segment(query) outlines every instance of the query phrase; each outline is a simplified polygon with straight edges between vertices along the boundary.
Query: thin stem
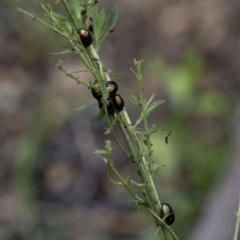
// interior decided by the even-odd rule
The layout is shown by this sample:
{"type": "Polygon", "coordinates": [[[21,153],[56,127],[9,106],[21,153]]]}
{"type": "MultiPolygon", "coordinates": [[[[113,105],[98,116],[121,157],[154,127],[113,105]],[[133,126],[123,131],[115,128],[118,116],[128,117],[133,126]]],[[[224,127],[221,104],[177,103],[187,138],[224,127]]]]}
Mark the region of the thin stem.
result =
{"type": "Polygon", "coordinates": [[[112,136],[113,134],[114,140],[115,140],[122,151],[129,159],[130,157],[130,155],[126,149],[125,149],[117,135],[116,135],[114,131],[112,131],[112,136]]]}
{"type": "MultiPolygon", "coordinates": [[[[145,156],[141,156],[142,154],[138,151],[141,151],[141,145],[135,133],[134,129],[129,127],[131,123],[130,119],[125,109],[124,108],[123,113],[121,113],[117,115],[121,117],[116,119],[121,132],[130,152],[131,152],[131,157],[132,161],[136,164],[139,174],[142,180],[145,185],[146,193],[145,191],[145,196],[149,205],[153,209],[156,214],[159,214],[160,212],[161,205],[152,176],[149,172],[147,160],[146,160],[145,156]],[[131,137],[128,135],[131,134],[131,137]]],[[[97,51],[92,47],[91,46],[90,51],[91,51],[93,56],[97,59],[99,59],[99,57],[97,51]]],[[[105,76],[109,79],[110,79],[109,75],[105,72],[105,76]]],[[[100,63],[98,64],[101,64],[101,60],[100,63]]]]}
{"type": "Polygon", "coordinates": [[[33,20],[35,20],[40,23],[47,27],[48,28],[52,30],[62,36],[68,39],[70,39],[75,40],[73,39],[68,35],[67,35],[54,27],[51,25],[47,23],[35,15],[32,14],[18,7],[17,6],[16,10],[26,15],[33,20]]]}
{"type": "Polygon", "coordinates": [[[157,215],[155,214],[157,213],[153,212],[151,208],[147,207],[146,208],[156,220],[157,221],[157,225],[160,225],[162,229],[162,231],[166,233],[167,232],[169,233],[173,240],[179,240],[179,239],[170,227],[157,215]]]}
{"type": "MultiPolygon", "coordinates": [[[[83,46],[77,34],[79,24],[76,20],[66,0],[61,0],[66,10],[69,20],[72,24],[73,32],[69,32],[65,33],[65,28],[60,32],[60,26],[55,18],[53,22],[57,23],[56,27],[51,25],[32,14],[27,12],[20,8],[17,8],[18,11],[23,13],[32,19],[37,21],[57,33],[66,38],[70,43],[74,50],[74,53],[78,54],[83,63],[92,75],[99,85],[102,96],[104,112],[110,132],[124,154],[135,164],[142,182],[139,184],[134,183],[131,179],[125,180],[113,165],[110,155],[112,148],[110,144],[106,145],[107,153],[107,159],[108,169],[111,169],[120,181],[115,184],[121,184],[130,194],[137,203],[144,206],[150,212],[154,219],[157,226],[160,226],[165,240],[173,239],[174,240],[178,240],[178,239],[171,229],[160,217],[161,204],[158,195],[156,187],[153,180],[152,168],[151,147],[149,128],[147,118],[147,114],[143,116],[143,121],[145,133],[145,139],[143,139],[137,136],[136,131],[132,124],[127,112],[124,108],[121,113],[115,113],[113,117],[108,115],[106,101],[108,97],[108,93],[105,87],[105,83],[111,79],[96,50],[93,45],[86,48],[83,46]],[[113,126],[114,121],[115,121],[120,130],[125,145],[123,145],[114,131],[113,126]],[[141,190],[142,196],[144,198],[139,197],[135,190],[137,188],[141,190]]],[[[138,80],[139,88],[139,102],[143,115],[145,105],[142,82],[143,77],[140,70],[142,61],[135,61],[138,72],[134,72],[138,80]]],[[[77,77],[71,73],[67,71],[59,64],[58,68],[75,81],[89,87],[91,86],[83,82],[77,77]]],[[[238,226],[240,221],[238,217],[238,226]]]]}
{"type": "Polygon", "coordinates": [[[61,65],[62,64],[57,64],[58,69],[64,72],[66,76],[71,78],[79,84],[81,84],[89,88],[90,86],[90,85],[80,80],[79,77],[77,77],[73,74],[64,69],[61,65]]]}
{"type": "Polygon", "coordinates": [[[72,13],[66,1],[64,0],[62,0],[62,2],[67,12],[69,19],[72,21],[76,28],[77,30],[79,28],[77,23],[74,18],[72,13]]]}
{"type": "Polygon", "coordinates": [[[238,209],[236,215],[237,216],[235,229],[234,236],[233,240],[238,240],[238,237],[240,225],[240,192],[239,194],[239,202],[238,209]]]}
{"type": "Polygon", "coordinates": [[[113,165],[111,161],[108,162],[110,168],[115,174],[119,179],[121,183],[128,191],[138,204],[143,204],[144,200],[143,202],[143,199],[138,196],[129,185],[130,184],[126,182],[119,173],[113,165]]]}

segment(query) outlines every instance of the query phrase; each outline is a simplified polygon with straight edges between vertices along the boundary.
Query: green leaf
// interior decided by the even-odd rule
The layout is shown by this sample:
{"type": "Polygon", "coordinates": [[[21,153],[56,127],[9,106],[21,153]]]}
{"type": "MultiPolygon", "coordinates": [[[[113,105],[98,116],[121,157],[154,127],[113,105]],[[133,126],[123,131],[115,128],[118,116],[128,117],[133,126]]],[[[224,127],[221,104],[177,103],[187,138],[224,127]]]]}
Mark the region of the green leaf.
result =
{"type": "Polygon", "coordinates": [[[147,115],[148,115],[152,112],[159,106],[165,102],[165,100],[158,100],[160,101],[155,101],[151,103],[148,107],[146,111],[147,115]]]}
{"type": "Polygon", "coordinates": [[[166,101],[164,100],[155,101],[153,102],[155,95],[153,94],[149,99],[145,105],[144,106],[143,113],[144,117],[146,117],[160,105],[164,103],[166,101]]]}
{"type": "Polygon", "coordinates": [[[153,100],[155,96],[155,94],[153,94],[148,100],[144,106],[145,110],[147,110],[151,104],[151,103],[153,100]]]}
{"type": "Polygon", "coordinates": [[[65,50],[57,52],[53,52],[51,54],[51,52],[47,54],[56,55],[60,55],[67,54],[71,54],[74,52],[70,51],[72,50],[66,49],[65,50]]]}
{"type": "Polygon", "coordinates": [[[141,70],[142,66],[143,60],[136,60],[135,58],[133,59],[136,70],[135,72],[133,69],[131,69],[134,74],[136,77],[139,85],[142,84],[143,77],[142,74],[141,70]]]}
{"type": "Polygon", "coordinates": [[[97,117],[92,120],[93,122],[97,121],[100,122],[103,118],[105,115],[105,113],[104,108],[102,108],[97,117]]]}
{"type": "Polygon", "coordinates": [[[139,101],[138,97],[137,97],[133,95],[131,95],[131,102],[135,105],[139,105],[139,101]]]}
{"type": "Polygon", "coordinates": [[[87,105],[89,106],[83,105],[81,106],[76,109],[77,110],[74,110],[79,112],[87,109],[96,105],[97,104],[93,104],[91,105],[87,105]]]}
{"type": "Polygon", "coordinates": [[[109,24],[110,20],[110,14],[106,13],[106,11],[102,9],[99,9],[96,5],[89,10],[91,11],[90,16],[92,16],[93,20],[94,33],[95,41],[95,47],[97,50],[100,49],[101,46],[103,42],[111,30],[113,30],[117,22],[118,16],[118,9],[115,7],[113,8],[111,13],[112,17],[112,21],[111,24],[109,24]]]}
{"type": "MultiPolygon", "coordinates": [[[[143,120],[143,119],[147,118],[150,114],[150,113],[154,111],[157,107],[165,102],[165,100],[163,100],[153,101],[155,96],[154,94],[147,100],[149,101],[144,100],[144,105],[141,113],[135,124],[135,126],[139,125],[143,120]]],[[[136,100],[135,98],[134,100],[136,100]]]]}
{"type": "Polygon", "coordinates": [[[62,0],[62,2],[65,8],[66,12],[68,16],[69,21],[71,22],[75,29],[79,29],[79,25],[80,21],[79,22],[77,18],[76,20],[76,16],[74,14],[73,9],[72,11],[71,7],[66,0],[62,0]]]}
{"type": "Polygon", "coordinates": [[[106,14],[104,10],[100,10],[96,7],[94,8],[93,9],[93,20],[94,18],[93,24],[94,30],[94,34],[96,41],[97,48],[101,48],[100,47],[102,43],[105,38],[105,37],[107,30],[108,15],[106,14]]]}
{"type": "Polygon", "coordinates": [[[57,12],[53,11],[51,13],[52,16],[58,19],[64,21],[62,20],[67,21],[68,19],[66,17],[57,12]]]}
{"type": "Polygon", "coordinates": [[[107,153],[107,151],[105,150],[98,150],[94,151],[94,154],[96,155],[103,156],[101,155],[106,155],[107,153]]]}
{"type": "Polygon", "coordinates": [[[116,7],[115,6],[112,10],[112,14],[113,18],[112,23],[109,28],[109,31],[114,30],[115,27],[117,23],[119,14],[118,12],[118,8],[116,7]]]}
{"type": "Polygon", "coordinates": [[[113,72],[115,73],[110,73],[111,77],[111,78],[120,79],[118,78],[123,78],[124,77],[123,73],[119,72],[113,72]]]}
{"type": "Polygon", "coordinates": [[[45,12],[46,16],[50,16],[52,13],[52,6],[49,4],[43,4],[42,2],[41,6],[42,8],[45,12]]]}
{"type": "Polygon", "coordinates": [[[111,130],[108,126],[105,130],[104,135],[107,135],[111,133],[111,130]]]}
{"type": "Polygon", "coordinates": [[[76,19],[80,20],[81,19],[80,6],[80,1],[78,0],[74,0],[70,1],[70,8],[72,12],[76,19]]]}

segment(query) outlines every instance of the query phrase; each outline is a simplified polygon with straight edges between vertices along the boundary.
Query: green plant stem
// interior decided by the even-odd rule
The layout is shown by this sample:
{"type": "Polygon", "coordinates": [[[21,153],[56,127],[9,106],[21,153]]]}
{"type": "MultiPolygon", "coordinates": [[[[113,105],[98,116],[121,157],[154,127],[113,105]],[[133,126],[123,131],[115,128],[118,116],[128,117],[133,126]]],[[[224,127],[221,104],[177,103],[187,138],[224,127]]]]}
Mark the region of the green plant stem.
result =
{"type": "Polygon", "coordinates": [[[69,18],[74,24],[77,30],[79,27],[73,16],[73,15],[66,1],[67,0],[61,0],[67,12],[69,18]]]}
{"type": "Polygon", "coordinates": [[[234,236],[233,240],[238,240],[238,237],[240,225],[240,193],[239,195],[239,202],[238,209],[236,215],[236,224],[235,229],[234,236]]]}
{"type": "MultiPolygon", "coordinates": [[[[68,39],[70,38],[69,36],[57,29],[44,21],[40,18],[35,15],[32,14],[26,11],[21,8],[17,7],[16,9],[17,11],[22,13],[26,15],[33,20],[35,20],[42,24],[53,31],[68,39]]],[[[73,38],[72,40],[74,40],[73,38]]]]}
{"type": "MultiPolygon", "coordinates": [[[[132,160],[136,165],[139,173],[139,175],[145,187],[143,194],[146,201],[146,203],[152,210],[152,211],[156,214],[152,216],[156,216],[160,213],[161,205],[155,185],[151,173],[150,175],[149,166],[145,157],[146,156],[142,156],[141,150],[141,146],[139,146],[139,142],[136,135],[135,134],[133,129],[129,128],[131,125],[130,119],[125,109],[124,108],[123,113],[119,113],[120,117],[121,116],[120,120],[118,117],[117,123],[124,138],[130,152],[131,152],[131,156],[132,160]],[[131,133],[131,137],[130,138],[129,133],[131,133]]],[[[96,51],[92,46],[90,49],[94,58],[99,59],[98,53],[96,51]]],[[[110,76],[105,72],[104,76],[101,77],[104,79],[110,79],[110,76]]],[[[98,61],[99,65],[100,64],[99,68],[101,69],[102,68],[101,61],[98,61]]],[[[174,238],[172,239],[176,239],[178,238],[174,238]]]]}
{"type": "Polygon", "coordinates": [[[75,81],[77,82],[75,83],[81,84],[89,88],[90,86],[90,85],[86,83],[83,81],[82,81],[77,77],[73,74],[69,72],[62,67],[61,63],[59,63],[55,65],[59,68],[58,69],[64,72],[66,76],[71,78],[75,81]]]}
{"type": "Polygon", "coordinates": [[[153,212],[151,208],[147,207],[147,209],[146,207],[147,211],[150,211],[148,212],[152,214],[150,215],[153,215],[157,222],[157,225],[160,225],[162,228],[164,235],[168,234],[166,233],[168,232],[170,236],[171,236],[173,240],[179,240],[179,239],[170,227],[157,215],[155,214],[157,213],[153,212]]]}
{"type": "MultiPolygon", "coordinates": [[[[149,135],[149,128],[147,120],[147,116],[143,116],[143,120],[145,132],[145,138],[147,145],[147,151],[143,140],[138,137],[133,126],[126,110],[124,108],[122,112],[114,114],[114,119],[108,115],[107,107],[105,103],[107,99],[107,91],[105,88],[105,83],[111,79],[106,69],[102,63],[96,50],[92,44],[90,47],[84,48],[80,40],[79,43],[77,34],[78,26],[70,9],[66,1],[67,0],[61,0],[63,3],[69,18],[76,28],[73,34],[68,35],[34,15],[20,8],[17,8],[18,11],[23,13],[32,19],[37,21],[67,39],[70,43],[74,50],[74,53],[78,54],[83,63],[98,83],[102,94],[104,103],[103,106],[108,126],[112,135],[119,145],[121,149],[131,160],[136,166],[140,177],[142,181],[142,183],[140,187],[143,199],[137,195],[129,182],[123,179],[110,160],[108,160],[108,165],[113,171],[119,179],[121,183],[139,205],[145,206],[145,207],[152,215],[156,223],[157,227],[161,227],[163,236],[165,240],[169,240],[169,236],[174,240],[178,240],[177,236],[176,236],[168,225],[159,217],[160,213],[161,205],[156,187],[153,180],[151,152],[151,145],[149,135]],[[126,150],[120,142],[114,131],[113,126],[114,121],[115,121],[120,130],[121,133],[126,144],[126,150]]],[[[143,102],[144,103],[142,84],[142,75],[139,70],[137,77],[139,86],[141,85],[140,94],[140,98],[142,113],[144,108],[143,102]]],[[[82,83],[80,80],[70,73],[65,70],[59,65],[60,70],[64,71],[66,75],[72,78],[78,83],[82,83]]],[[[140,68],[141,63],[136,67],[140,68]]],[[[159,233],[159,239],[161,239],[161,235],[159,233]]]]}
{"type": "MultiPolygon", "coordinates": [[[[135,134],[133,130],[129,129],[129,124],[130,120],[126,111],[127,110],[123,110],[123,114],[121,113],[119,114],[121,117],[123,121],[119,120],[118,119],[117,123],[125,140],[129,150],[131,153],[131,157],[133,161],[136,165],[140,176],[142,180],[145,185],[146,190],[144,194],[146,199],[147,199],[147,202],[156,213],[160,213],[161,206],[156,189],[154,182],[150,173],[149,172],[147,160],[146,161],[145,156],[141,156],[142,154],[138,152],[142,150],[139,147],[139,143],[135,134]],[[132,138],[131,139],[128,133],[129,132],[133,134],[131,134],[132,138]],[[135,138],[134,145],[132,140],[133,140],[134,140],[135,138]],[[127,133],[126,129],[127,127],[128,131],[127,133]],[[124,122],[128,124],[125,125],[124,122]]],[[[90,50],[95,59],[98,59],[99,69],[103,68],[97,52],[92,46],[90,50]]],[[[110,76],[105,72],[106,73],[102,76],[103,80],[105,78],[109,80],[110,80],[110,76]]],[[[103,71],[100,72],[103,74],[103,71]]]]}
{"type": "Polygon", "coordinates": [[[143,199],[140,198],[129,185],[122,177],[116,169],[112,163],[111,159],[109,157],[108,162],[109,168],[111,169],[118,178],[123,186],[124,186],[133,198],[138,204],[144,204],[144,203],[143,199]]]}

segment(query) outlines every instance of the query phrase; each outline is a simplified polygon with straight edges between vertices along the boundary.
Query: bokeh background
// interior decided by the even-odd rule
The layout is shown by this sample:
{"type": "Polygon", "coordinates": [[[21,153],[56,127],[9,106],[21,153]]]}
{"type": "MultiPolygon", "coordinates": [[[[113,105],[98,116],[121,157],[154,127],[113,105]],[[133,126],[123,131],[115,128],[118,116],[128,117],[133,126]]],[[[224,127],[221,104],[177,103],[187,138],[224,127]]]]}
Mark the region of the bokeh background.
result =
{"type": "MultiPolygon", "coordinates": [[[[99,0],[99,5],[110,11],[113,6],[117,6],[120,14],[118,23],[115,30],[107,39],[100,53],[106,65],[118,83],[129,114],[134,122],[139,112],[131,103],[131,95],[137,93],[137,83],[130,69],[133,65],[133,58],[144,59],[144,89],[147,98],[154,94],[157,98],[166,100],[151,117],[150,121],[158,126],[160,131],[153,136],[155,158],[160,166],[156,176],[161,200],[170,203],[175,210],[176,218],[173,228],[181,239],[196,240],[224,240],[233,238],[240,187],[240,137],[239,118],[240,78],[240,2],[236,0],[181,0],[177,1],[163,0],[139,0],[103,1],[99,0]],[[172,132],[166,145],[165,138],[170,128],[172,132]]],[[[88,90],[69,79],[56,69],[55,64],[59,59],[63,59],[65,68],[78,74],[83,79],[87,81],[93,80],[76,56],[62,56],[50,54],[68,48],[66,41],[37,23],[16,12],[16,5],[41,15],[40,1],[14,0],[0,0],[0,144],[0,239],[13,240],[112,240],[141,240],[154,239],[155,231],[152,220],[144,213],[133,208],[130,198],[124,190],[111,184],[106,178],[106,167],[102,160],[94,156],[93,152],[104,147],[104,121],[98,123],[92,121],[99,111],[96,105],[82,112],[75,111],[79,106],[96,104],[88,90]]],[[[124,158],[119,150],[114,150],[114,162],[125,175],[136,176],[135,169],[131,162],[124,158]]],[[[49,1],[60,11],[62,7],[54,1],[49,1]]]]}

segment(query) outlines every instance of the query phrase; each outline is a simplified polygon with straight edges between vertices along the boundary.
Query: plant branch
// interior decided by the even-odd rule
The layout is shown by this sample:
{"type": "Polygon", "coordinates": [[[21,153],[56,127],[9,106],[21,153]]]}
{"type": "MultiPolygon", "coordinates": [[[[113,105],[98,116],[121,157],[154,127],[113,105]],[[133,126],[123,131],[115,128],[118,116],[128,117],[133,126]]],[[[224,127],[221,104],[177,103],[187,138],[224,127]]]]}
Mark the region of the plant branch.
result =
{"type": "MultiPolygon", "coordinates": [[[[129,193],[137,205],[142,206],[153,216],[157,227],[161,227],[162,231],[159,231],[159,240],[163,234],[164,240],[178,240],[176,235],[160,216],[161,204],[153,177],[153,172],[152,145],[150,139],[151,133],[155,132],[149,127],[148,116],[155,108],[161,104],[161,101],[153,101],[154,95],[147,100],[144,98],[143,83],[143,77],[141,71],[142,61],[133,60],[137,71],[132,70],[137,79],[139,88],[139,97],[137,98],[137,103],[141,110],[141,114],[134,127],[125,108],[120,112],[116,112],[109,114],[107,107],[107,101],[109,97],[109,93],[106,87],[106,83],[111,80],[110,76],[107,69],[104,65],[98,54],[97,49],[101,44],[100,35],[95,36],[95,43],[87,47],[83,45],[78,35],[79,26],[84,26],[84,22],[79,23],[80,19],[74,13],[66,0],[61,0],[66,11],[67,17],[60,17],[56,14],[52,15],[51,7],[42,5],[49,18],[53,21],[53,25],[49,24],[38,17],[20,8],[17,8],[18,11],[37,21],[58,34],[65,38],[70,42],[72,49],[72,53],[77,54],[90,73],[98,84],[101,95],[101,100],[103,106],[98,117],[100,119],[103,113],[106,118],[108,129],[121,150],[135,165],[140,178],[141,182],[137,183],[130,178],[125,179],[114,166],[111,157],[112,148],[111,143],[108,139],[105,145],[106,150],[101,152],[99,155],[105,154],[105,158],[102,157],[107,164],[108,170],[115,174],[119,182],[114,181],[109,172],[109,177],[110,181],[117,185],[123,186],[129,193]],[[140,136],[137,135],[136,126],[143,121],[144,130],[140,136]],[[120,139],[115,132],[114,125],[117,125],[122,135],[120,139]],[[66,19],[68,20],[66,25],[66,19]],[[67,24],[68,28],[65,28],[67,24]]],[[[97,20],[93,26],[94,31],[101,35],[105,38],[109,32],[107,25],[109,17],[103,10],[96,8],[90,13],[94,13],[97,20]]],[[[72,73],[65,70],[60,62],[57,67],[77,83],[82,84],[89,89],[93,86],[81,80],[72,73]]],[[[117,13],[116,12],[113,27],[115,24],[117,13]]],[[[95,7],[91,2],[91,9],[95,7]]]]}

